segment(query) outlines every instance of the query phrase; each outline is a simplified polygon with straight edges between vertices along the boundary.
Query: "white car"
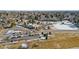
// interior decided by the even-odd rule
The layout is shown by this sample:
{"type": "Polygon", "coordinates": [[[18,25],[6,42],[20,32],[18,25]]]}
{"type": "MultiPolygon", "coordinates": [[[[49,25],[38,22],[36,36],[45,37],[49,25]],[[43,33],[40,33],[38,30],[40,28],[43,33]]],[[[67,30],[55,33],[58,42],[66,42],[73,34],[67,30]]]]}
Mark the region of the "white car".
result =
{"type": "Polygon", "coordinates": [[[42,36],[43,37],[39,37],[39,39],[43,40],[47,39],[46,38],[42,36]]]}

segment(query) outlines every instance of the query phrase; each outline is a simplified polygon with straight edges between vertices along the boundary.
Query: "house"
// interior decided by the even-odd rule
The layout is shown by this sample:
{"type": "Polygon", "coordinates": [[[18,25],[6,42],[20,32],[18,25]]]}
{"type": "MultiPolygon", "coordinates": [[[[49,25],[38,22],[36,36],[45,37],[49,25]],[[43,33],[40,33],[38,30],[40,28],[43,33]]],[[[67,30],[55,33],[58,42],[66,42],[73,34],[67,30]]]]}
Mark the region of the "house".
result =
{"type": "Polygon", "coordinates": [[[33,29],[34,29],[34,28],[33,24],[30,23],[26,25],[26,28],[33,29]]]}
{"type": "Polygon", "coordinates": [[[9,30],[4,34],[9,35],[10,35],[14,33],[16,32],[13,30],[9,30]]]}
{"type": "Polygon", "coordinates": [[[39,34],[39,39],[44,40],[46,39],[43,34],[39,34]]]}

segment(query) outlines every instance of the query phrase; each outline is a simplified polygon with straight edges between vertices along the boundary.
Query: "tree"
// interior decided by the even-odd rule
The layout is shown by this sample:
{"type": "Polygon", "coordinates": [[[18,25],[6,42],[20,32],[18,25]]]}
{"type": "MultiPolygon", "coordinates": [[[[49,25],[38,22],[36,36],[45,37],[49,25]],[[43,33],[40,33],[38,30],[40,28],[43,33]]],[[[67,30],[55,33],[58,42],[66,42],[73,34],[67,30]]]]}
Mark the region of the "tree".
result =
{"type": "Polygon", "coordinates": [[[47,41],[48,37],[48,33],[47,33],[45,35],[44,33],[44,37],[46,38],[47,41]]]}
{"type": "Polygon", "coordinates": [[[77,16],[71,21],[77,24],[79,24],[79,17],[77,16]]]}
{"type": "Polygon", "coordinates": [[[31,24],[35,23],[35,17],[36,16],[33,15],[29,16],[29,23],[33,23],[31,24]]]}
{"type": "Polygon", "coordinates": [[[26,27],[26,22],[24,22],[24,27],[26,27]]]}
{"type": "Polygon", "coordinates": [[[10,40],[9,37],[6,37],[4,40],[7,42],[11,41],[10,40]]]}
{"type": "Polygon", "coordinates": [[[38,16],[35,16],[35,20],[38,20],[38,16]]]}

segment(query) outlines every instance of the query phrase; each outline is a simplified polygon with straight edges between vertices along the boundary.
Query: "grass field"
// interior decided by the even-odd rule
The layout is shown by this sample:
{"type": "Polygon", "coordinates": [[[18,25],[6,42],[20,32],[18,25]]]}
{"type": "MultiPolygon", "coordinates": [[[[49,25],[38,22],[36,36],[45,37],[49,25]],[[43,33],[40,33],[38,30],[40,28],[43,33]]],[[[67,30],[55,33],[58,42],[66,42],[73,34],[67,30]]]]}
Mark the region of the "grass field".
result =
{"type": "MultiPolygon", "coordinates": [[[[58,49],[62,49],[66,48],[64,49],[69,48],[73,48],[77,47],[78,49],[79,45],[79,33],[77,32],[66,32],[62,31],[64,32],[54,32],[53,35],[52,35],[47,39],[49,40],[33,40],[28,43],[29,48],[32,49],[53,49],[51,48],[58,49]]],[[[20,45],[25,41],[21,40],[19,41],[15,44],[9,44],[11,45],[7,44],[9,45],[4,44],[0,44],[0,48],[5,48],[3,47],[8,46],[8,48],[13,49],[18,49],[16,48],[20,47],[20,45]]]]}
{"type": "Polygon", "coordinates": [[[56,34],[51,36],[53,37],[51,37],[47,40],[43,41],[33,41],[29,44],[30,46],[30,48],[45,48],[43,49],[47,48],[45,49],[56,48],[70,48],[79,47],[79,34],[78,33],[74,33],[70,32],[72,33],[66,32],[62,32],[64,33],[59,32],[58,33],[54,33],[56,34]],[[38,46],[33,47],[33,45],[37,44],[36,45],[38,46]]]}

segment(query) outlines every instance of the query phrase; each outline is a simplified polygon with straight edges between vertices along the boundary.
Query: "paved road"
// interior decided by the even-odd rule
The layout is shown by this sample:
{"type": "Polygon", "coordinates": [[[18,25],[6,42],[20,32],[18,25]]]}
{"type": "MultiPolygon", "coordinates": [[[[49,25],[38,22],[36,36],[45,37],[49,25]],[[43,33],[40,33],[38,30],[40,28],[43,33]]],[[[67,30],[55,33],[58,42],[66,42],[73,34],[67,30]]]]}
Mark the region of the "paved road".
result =
{"type": "Polygon", "coordinates": [[[11,39],[14,40],[25,39],[26,40],[37,39],[41,36],[38,35],[30,36],[25,35],[25,36],[18,38],[15,37],[11,39]]]}
{"type": "Polygon", "coordinates": [[[79,30],[44,30],[44,32],[70,32],[79,33],[79,30]]]}

